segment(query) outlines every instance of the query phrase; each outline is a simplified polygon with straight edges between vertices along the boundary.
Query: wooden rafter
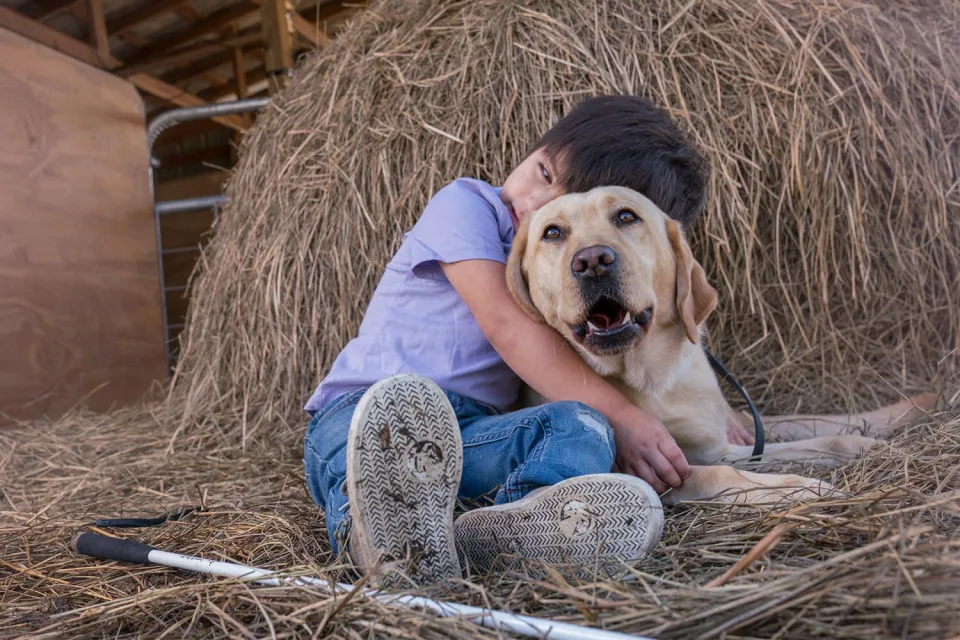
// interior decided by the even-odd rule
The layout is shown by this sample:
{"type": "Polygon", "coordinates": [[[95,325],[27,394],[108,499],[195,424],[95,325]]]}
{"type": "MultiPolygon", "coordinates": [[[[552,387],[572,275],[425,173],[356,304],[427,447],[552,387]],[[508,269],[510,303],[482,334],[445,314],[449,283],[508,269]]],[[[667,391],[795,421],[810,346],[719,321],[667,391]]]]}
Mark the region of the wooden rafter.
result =
{"type": "Polygon", "coordinates": [[[140,8],[126,13],[113,20],[108,23],[108,32],[111,34],[116,34],[124,32],[142,24],[160,15],[177,9],[188,4],[191,0],[156,0],[140,8]]]}
{"type": "Polygon", "coordinates": [[[168,82],[175,84],[188,81],[202,74],[232,61],[234,49],[227,49],[196,60],[192,62],[188,65],[174,70],[164,75],[163,79],[168,82]]]}
{"type": "MultiPolygon", "coordinates": [[[[235,93],[235,87],[230,84],[219,87],[211,87],[203,90],[197,93],[198,97],[208,102],[215,102],[231,94],[235,93]]],[[[266,69],[262,66],[245,74],[245,87],[248,88],[268,78],[266,69]]]]}
{"type": "Polygon", "coordinates": [[[65,54],[83,61],[93,66],[108,69],[118,67],[120,62],[108,55],[103,56],[94,48],[87,44],[25,16],[4,6],[0,6],[0,26],[29,38],[65,54]]]}
{"type": "Polygon", "coordinates": [[[86,0],[39,0],[41,1],[31,3],[19,11],[28,18],[39,21],[44,21],[52,18],[71,9],[75,6],[84,2],[86,0]]]}
{"type": "Polygon", "coordinates": [[[127,60],[127,64],[134,65],[144,63],[163,56],[171,50],[189,44],[210,33],[223,28],[233,22],[256,12],[258,7],[251,2],[244,1],[215,12],[187,29],[155,42],[151,45],[137,52],[127,60]]]}
{"type": "MultiPolygon", "coordinates": [[[[101,56],[96,49],[85,43],[70,37],[39,22],[30,19],[4,6],[0,6],[0,26],[20,34],[94,66],[102,68],[112,68],[118,66],[120,62],[109,56],[101,56]]],[[[195,95],[183,91],[177,87],[144,73],[137,73],[127,79],[142,91],[178,106],[201,106],[208,103],[195,95]]],[[[233,116],[220,116],[213,119],[226,126],[244,131],[248,126],[244,118],[233,116]]]]}
{"type": "Polygon", "coordinates": [[[140,72],[149,72],[159,68],[170,67],[188,64],[202,57],[227,51],[237,46],[245,47],[261,42],[262,37],[259,26],[255,26],[250,31],[244,30],[243,35],[237,37],[208,43],[199,43],[192,46],[169,52],[165,55],[143,63],[135,64],[129,64],[117,70],[118,75],[124,76],[140,72]]]}
{"type": "MultiPolygon", "coordinates": [[[[143,73],[131,75],[128,80],[143,91],[172,104],[183,107],[202,106],[209,103],[196,95],[186,92],[175,86],[143,73]]],[[[233,129],[242,131],[249,128],[244,119],[236,115],[212,117],[213,120],[233,129]]]]}
{"type": "Polygon", "coordinates": [[[238,99],[243,99],[247,97],[247,89],[248,85],[245,68],[244,55],[242,50],[238,48],[233,50],[233,69],[235,89],[238,99]]]}
{"type": "Polygon", "coordinates": [[[265,66],[268,76],[272,76],[276,80],[270,84],[275,89],[282,87],[286,78],[285,74],[293,67],[293,43],[292,24],[287,18],[295,13],[289,4],[289,0],[258,0],[261,5],[260,10],[261,20],[266,48],[266,57],[265,66]]]}
{"type": "MultiPolygon", "coordinates": [[[[293,29],[296,33],[313,46],[326,46],[329,42],[329,38],[322,30],[318,29],[312,20],[309,20],[295,11],[289,11],[293,29]]],[[[251,0],[255,3],[262,6],[264,1],[272,4],[275,0],[251,0]]],[[[284,4],[283,0],[279,0],[279,4],[284,4]]]]}
{"type": "Polygon", "coordinates": [[[88,0],[90,31],[92,38],[92,44],[97,51],[101,58],[106,59],[110,57],[110,47],[103,5],[103,0],[88,0]]]}

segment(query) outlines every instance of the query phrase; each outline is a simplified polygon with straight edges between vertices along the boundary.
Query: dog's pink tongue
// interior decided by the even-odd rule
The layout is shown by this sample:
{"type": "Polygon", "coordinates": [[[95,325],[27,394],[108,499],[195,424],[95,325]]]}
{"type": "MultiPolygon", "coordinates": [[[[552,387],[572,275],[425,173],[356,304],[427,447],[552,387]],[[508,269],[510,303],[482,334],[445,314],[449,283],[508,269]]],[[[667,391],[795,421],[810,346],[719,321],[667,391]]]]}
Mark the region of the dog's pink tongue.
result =
{"type": "Polygon", "coordinates": [[[604,314],[598,314],[591,314],[588,319],[597,329],[601,330],[605,330],[611,327],[612,321],[610,317],[604,314]]]}

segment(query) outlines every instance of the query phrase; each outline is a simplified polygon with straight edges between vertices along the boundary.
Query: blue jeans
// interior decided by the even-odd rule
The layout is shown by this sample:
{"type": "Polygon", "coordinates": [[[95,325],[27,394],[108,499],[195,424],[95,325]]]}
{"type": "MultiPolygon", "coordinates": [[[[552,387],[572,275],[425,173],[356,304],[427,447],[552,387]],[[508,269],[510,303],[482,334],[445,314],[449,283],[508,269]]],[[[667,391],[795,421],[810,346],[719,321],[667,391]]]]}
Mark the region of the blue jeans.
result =
{"type": "MultiPolygon", "coordinates": [[[[485,404],[445,390],[459,422],[463,447],[463,470],[459,494],[463,499],[476,500],[495,493],[494,504],[501,504],[518,500],[535,488],[552,485],[569,478],[590,474],[610,472],[614,461],[615,447],[613,432],[606,418],[588,406],[577,402],[556,402],[518,411],[501,414],[485,404]]],[[[346,445],[352,414],[365,389],[342,395],[312,416],[305,436],[304,457],[306,482],[313,499],[325,512],[327,531],[333,551],[337,552],[335,533],[347,512],[346,479],[346,445]]]]}

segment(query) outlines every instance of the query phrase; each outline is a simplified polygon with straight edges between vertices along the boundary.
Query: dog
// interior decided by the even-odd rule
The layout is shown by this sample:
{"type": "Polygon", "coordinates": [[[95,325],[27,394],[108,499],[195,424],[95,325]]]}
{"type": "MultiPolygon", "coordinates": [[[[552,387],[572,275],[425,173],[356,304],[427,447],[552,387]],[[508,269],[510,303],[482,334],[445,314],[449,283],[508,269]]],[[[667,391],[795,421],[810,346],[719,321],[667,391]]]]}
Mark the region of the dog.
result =
{"type": "MultiPolygon", "coordinates": [[[[525,217],[517,230],[507,265],[508,288],[522,309],[533,318],[556,329],[590,367],[622,391],[631,402],[660,419],[691,465],[691,472],[680,488],[669,491],[663,498],[666,503],[708,500],[738,503],[808,500],[833,489],[828,483],[794,474],[755,473],[736,468],[731,464],[749,458],[753,448],[727,442],[727,419],[744,420],[727,404],[702,346],[704,323],[717,306],[718,297],[695,258],[679,226],[643,195],[623,187],[600,187],[588,192],[564,195],[525,217]]],[[[791,461],[833,465],[874,446],[876,438],[848,433],[857,426],[882,437],[929,406],[936,394],[926,394],[874,412],[850,416],[789,416],[764,418],[767,424],[790,437],[810,436],[786,442],[767,443],[763,456],[764,463],[791,461]]],[[[545,401],[528,388],[523,403],[529,407],[545,401]]]]}

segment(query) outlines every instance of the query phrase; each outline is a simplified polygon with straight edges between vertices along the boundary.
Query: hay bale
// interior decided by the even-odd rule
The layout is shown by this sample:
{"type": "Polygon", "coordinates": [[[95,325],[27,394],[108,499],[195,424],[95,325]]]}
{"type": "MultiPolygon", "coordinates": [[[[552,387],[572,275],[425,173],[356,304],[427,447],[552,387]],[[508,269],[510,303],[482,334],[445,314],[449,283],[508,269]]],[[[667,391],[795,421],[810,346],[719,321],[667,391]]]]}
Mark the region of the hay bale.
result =
{"type": "Polygon", "coordinates": [[[344,343],[353,336],[382,268],[433,192],[457,176],[472,175],[498,184],[540,134],[576,102],[596,93],[623,92],[651,96],[684,123],[709,157],[712,168],[709,209],[692,231],[695,248],[720,292],[721,308],[712,322],[712,347],[726,358],[766,411],[839,410],[872,405],[929,387],[960,334],[960,196],[957,191],[960,119],[959,48],[957,2],[928,2],[925,15],[898,1],[873,4],[853,0],[652,2],[598,1],[587,10],[576,0],[436,2],[384,2],[355,20],[333,44],[307,60],[243,141],[241,159],[227,189],[229,200],[194,287],[172,406],[183,413],[185,433],[218,432],[204,425],[205,416],[242,407],[244,427],[220,434],[228,440],[258,441],[281,432],[299,439],[304,417],[301,407],[344,343]]]}

